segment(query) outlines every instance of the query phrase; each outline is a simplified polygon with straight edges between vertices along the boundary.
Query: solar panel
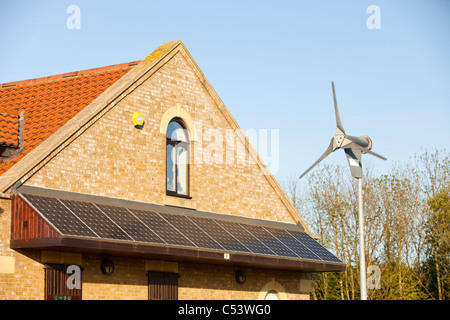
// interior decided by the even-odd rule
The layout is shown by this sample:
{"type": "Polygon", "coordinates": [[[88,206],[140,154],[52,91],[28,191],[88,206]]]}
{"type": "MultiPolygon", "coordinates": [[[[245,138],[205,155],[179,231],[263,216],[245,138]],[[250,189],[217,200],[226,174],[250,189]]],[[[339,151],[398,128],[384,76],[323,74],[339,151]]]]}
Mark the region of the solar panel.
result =
{"type": "Polygon", "coordinates": [[[61,203],[58,199],[27,194],[24,197],[40,212],[62,233],[68,235],[74,235],[90,237],[98,237],[95,233],[79,219],[74,215],[65,207],[61,203]]]}
{"type": "Polygon", "coordinates": [[[142,222],[130,211],[127,208],[121,207],[102,205],[97,205],[97,207],[118,225],[128,234],[132,236],[135,241],[147,242],[152,243],[165,243],[162,239],[150,229],[142,222]]]}
{"type": "Polygon", "coordinates": [[[242,244],[242,243],[237,240],[229,233],[212,219],[192,217],[188,217],[191,220],[205,232],[207,233],[222,246],[226,250],[242,252],[249,252],[251,251],[242,244]]]}
{"type": "Polygon", "coordinates": [[[60,200],[68,209],[85,223],[92,230],[100,237],[109,239],[130,240],[134,240],[122,230],[113,222],[104,215],[94,204],[86,202],[61,199],[60,200]]]}
{"type": "Polygon", "coordinates": [[[21,194],[25,199],[57,229],[64,235],[69,235],[141,242],[146,243],[175,245],[193,248],[268,255],[282,257],[287,257],[343,263],[305,232],[287,230],[265,224],[254,224],[238,221],[229,221],[219,218],[215,219],[213,214],[206,217],[167,212],[160,212],[156,209],[142,210],[119,205],[99,204],[87,201],[71,200],[31,194],[21,194]]]}
{"type": "Polygon", "coordinates": [[[190,240],[198,247],[209,249],[214,249],[223,250],[223,247],[190,220],[187,217],[179,215],[159,213],[165,219],[172,225],[176,227],[180,232],[190,240]]]}
{"type": "Polygon", "coordinates": [[[272,250],[275,254],[279,256],[292,257],[297,257],[297,255],[285,245],[273,236],[261,226],[257,226],[245,224],[241,224],[242,228],[243,227],[259,240],[266,246],[272,250]]]}
{"type": "Polygon", "coordinates": [[[195,247],[195,244],[188,239],[181,233],[158,214],[159,213],[154,212],[135,209],[130,209],[131,212],[137,217],[156,234],[168,244],[180,245],[185,246],[191,247],[195,247]]]}
{"type": "Polygon", "coordinates": [[[338,262],[340,263],[341,261],[319,243],[310,236],[307,234],[303,232],[295,232],[289,231],[289,232],[293,237],[304,245],[315,254],[323,261],[338,262]]]}
{"type": "Polygon", "coordinates": [[[319,258],[315,254],[306,247],[292,236],[291,234],[284,230],[275,228],[270,228],[266,227],[264,228],[268,231],[291,250],[299,257],[305,259],[317,260],[319,258]]]}
{"type": "Polygon", "coordinates": [[[246,246],[251,252],[256,253],[263,254],[276,255],[271,249],[266,246],[254,236],[241,226],[240,224],[236,223],[219,220],[215,221],[223,227],[232,235],[246,246]]]}

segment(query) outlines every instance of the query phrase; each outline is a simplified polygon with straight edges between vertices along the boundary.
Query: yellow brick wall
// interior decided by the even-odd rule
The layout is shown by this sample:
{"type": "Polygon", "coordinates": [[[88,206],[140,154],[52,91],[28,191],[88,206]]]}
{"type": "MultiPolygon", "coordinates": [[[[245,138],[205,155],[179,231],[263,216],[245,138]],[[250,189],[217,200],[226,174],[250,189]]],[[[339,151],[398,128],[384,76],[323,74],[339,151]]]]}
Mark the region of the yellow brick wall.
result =
{"type": "Polygon", "coordinates": [[[42,266],[39,262],[40,258],[40,250],[25,250],[18,252],[9,248],[10,239],[11,217],[11,199],[0,199],[0,260],[5,257],[8,261],[8,271],[0,266],[0,300],[9,299],[18,299],[22,300],[37,299],[44,299],[44,280],[42,266]]]}
{"type": "Polygon", "coordinates": [[[83,268],[86,268],[82,273],[82,281],[83,299],[88,300],[148,300],[148,279],[145,270],[145,260],[141,259],[136,259],[117,257],[106,257],[113,261],[114,265],[114,273],[111,275],[104,275],[101,271],[101,263],[104,257],[100,256],[83,254],[83,268]]]}
{"type": "Polygon", "coordinates": [[[190,263],[179,263],[179,299],[192,300],[202,299],[213,300],[221,299],[226,300],[257,300],[261,291],[267,283],[274,280],[282,286],[287,299],[292,300],[309,300],[309,294],[303,294],[299,292],[300,277],[300,273],[295,271],[286,271],[261,269],[257,268],[214,265],[190,263]],[[235,272],[239,269],[243,270],[246,275],[246,280],[244,284],[238,284],[235,279],[235,272]]]}
{"type": "Polygon", "coordinates": [[[0,267],[0,300],[9,299],[18,299],[22,300],[37,299],[44,299],[44,280],[42,266],[39,262],[40,260],[40,250],[24,250],[19,252],[9,248],[11,221],[11,199],[0,199],[0,260],[5,257],[8,264],[8,269],[0,267]]]}
{"type": "MultiPolygon", "coordinates": [[[[281,285],[284,290],[283,292],[288,300],[309,300],[309,294],[299,293],[299,283],[300,273],[292,271],[278,271],[246,267],[237,267],[190,263],[179,263],[179,283],[178,294],[180,300],[257,300],[261,291],[267,283],[275,281],[281,285]],[[235,280],[235,273],[237,269],[245,270],[247,281],[243,284],[238,284],[235,280]]],[[[105,275],[101,273],[100,267],[103,256],[83,255],[82,288],[82,300],[148,300],[148,278],[144,260],[119,257],[107,257],[113,260],[115,267],[113,275],[105,275]]],[[[44,298],[44,270],[40,258],[39,250],[34,250],[29,255],[30,250],[23,250],[28,254],[21,257],[15,273],[11,275],[0,274],[0,300],[9,300],[16,299],[23,300],[44,298]]]]}
{"type": "MultiPolygon", "coordinates": [[[[300,300],[309,298],[309,294],[300,294],[299,289],[299,283],[300,273],[293,271],[278,271],[244,267],[221,266],[215,265],[180,262],[178,272],[180,276],[178,282],[179,287],[178,292],[180,300],[233,300],[237,299],[244,300],[257,300],[260,292],[264,285],[274,279],[284,288],[287,299],[300,300]],[[247,279],[244,284],[238,284],[235,280],[235,273],[237,269],[245,270],[247,279]]],[[[144,300],[148,299],[148,279],[145,267],[145,260],[128,258],[110,257],[116,267],[112,276],[103,275],[100,270],[100,265],[103,257],[91,255],[83,255],[83,299],[91,299],[144,300]]]]}
{"type": "MultiPolygon", "coordinates": [[[[159,132],[160,122],[165,111],[179,103],[191,116],[201,129],[200,135],[214,129],[219,129],[225,135],[226,130],[232,128],[183,56],[179,53],[156,73],[124,99],[82,135],[74,141],[25,183],[31,185],[62,190],[107,196],[160,204],[164,204],[165,192],[165,160],[166,137],[159,132]],[[135,111],[142,113],[145,119],[145,125],[143,130],[134,129],[131,118],[135,111]]],[[[191,164],[190,193],[199,210],[295,223],[294,219],[255,163],[240,164],[236,159],[230,164],[225,163],[213,164],[195,163],[191,164]]],[[[194,154],[196,150],[209,151],[210,139],[202,142],[202,148],[191,145],[191,161],[195,158],[206,159],[198,154],[194,154]]]]}

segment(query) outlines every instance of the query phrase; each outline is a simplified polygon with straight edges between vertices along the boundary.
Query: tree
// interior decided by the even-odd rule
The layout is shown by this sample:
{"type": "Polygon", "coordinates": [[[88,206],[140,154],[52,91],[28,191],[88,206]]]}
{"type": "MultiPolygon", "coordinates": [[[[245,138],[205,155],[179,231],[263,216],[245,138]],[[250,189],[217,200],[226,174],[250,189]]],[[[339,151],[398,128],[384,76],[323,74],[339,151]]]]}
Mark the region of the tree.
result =
{"type": "Polygon", "coordinates": [[[450,298],[450,279],[449,268],[450,246],[450,186],[430,198],[427,203],[429,207],[428,220],[426,225],[426,229],[428,249],[428,259],[426,264],[426,268],[431,279],[435,279],[435,281],[429,281],[428,286],[433,295],[442,300],[450,298]]]}
{"type": "MultiPolygon", "coordinates": [[[[450,219],[449,209],[450,179],[450,155],[443,151],[426,152],[414,155],[407,163],[395,163],[388,174],[376,177],[370,167],[364,168],[363,187],[365,234],[366,266],[375,265],[381,272],[381,289],[369,290],[368,299],[450,299],[449,253],[450,219]]],[[[350,175],[346,167],[321,164],[307,176],[302,185],[296,177],[282,184],[292,201],[315,235],[319,236],[319,242],[332,252],[347,265],[346,271],[339,273],[320,274],[317,278],[313,298],[322,299],[357,299],[359,295],[359,249],[357,191],[357,183],[350,175]]]]}

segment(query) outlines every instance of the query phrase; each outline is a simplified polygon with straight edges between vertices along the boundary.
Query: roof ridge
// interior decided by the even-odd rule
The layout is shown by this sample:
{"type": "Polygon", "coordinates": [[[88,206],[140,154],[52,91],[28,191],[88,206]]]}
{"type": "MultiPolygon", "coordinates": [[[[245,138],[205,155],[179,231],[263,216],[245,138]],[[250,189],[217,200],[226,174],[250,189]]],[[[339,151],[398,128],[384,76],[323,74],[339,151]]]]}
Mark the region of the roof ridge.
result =
{"type": "Polygon", "coordinates": [[[76,71],[53,75],[49,76],[17,81],[4,83],[0,83],[0,89],[13,87],[25,85],[41,83],[50,81],[55,80],[59,80],[69,78],[96,73],[98,73],[115,70],[126,68],[137,65],[141,60],[130,62],[100,67],[76,71]]]}

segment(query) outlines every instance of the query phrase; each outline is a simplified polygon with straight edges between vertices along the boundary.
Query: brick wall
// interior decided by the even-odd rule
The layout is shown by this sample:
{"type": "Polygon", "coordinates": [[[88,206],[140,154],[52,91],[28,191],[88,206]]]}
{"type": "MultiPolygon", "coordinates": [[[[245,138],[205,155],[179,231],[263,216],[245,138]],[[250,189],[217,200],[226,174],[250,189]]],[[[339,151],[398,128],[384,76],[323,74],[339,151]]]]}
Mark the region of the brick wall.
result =
{"type": "MultiPolygon", "coordinates": [[[[267,283],[275,281],[282,287],[287,299],[298,300],[309,299],[309,294],[300,292],[300,280],[302,273],[294,271],[270,270],[266,269],[179,262],[178,266],[179,280],[178,299],[189,300],[235,300],[256,300],[267,283]],[[246,283],[238,284],[235,280],[235,273],[239,268],[246,272],[246,283]]],[[[82,254],[82,299],[87,300],[148,300],[148,280],[145,260],[121,257],[109,257],[114,263],[114,273],[110,275],[103,275],[100,268],[104,256],[82,254]]],[[[44,298],[44,262],[40,250],[27,250],[10,253],[16,258],[15,271],[12,275],[0,273],[0,300],[18,299],[23,300],[44,298]]],[[[262,294],[263,297],[269,289],[265,289],[262,294]]]]}
{"type": "MultiPolygon", "coordinates": [[[[291,271],[277,271],[253,268],[245,268],[180,262],[178,272],[180,276],[178,283],[179,287],[178,291],[179,299],[188,300],[204,299],[209,300],[231,300],[235,299],[256,300],[263,286],[274,279],[284,288],[288,299],[309,299],[309,294],[300,294],[299,289],[300,272],[291,271]],[[235,282],[235,273],[237,269],[243,269],[246,273],[247,281],[242,285],[235,282]]],[[[148,299],[148,279],[145,267],[145,260],[114,257],[110,258],[114,261],[115,269],[113,275],[108,276],[101,273],[100,268],[102,257],[90,255],[83,255],[83,293],[83,299],[123,299],[144,300],[148,299]]]]}
{"type": "Polygon", "coordinates": [[[298,300],[309,299],[309,294],[301,294],[299,291],[300,272],[261,269],[257,268],[239,267],[189,263],[180,263],[179,270],[180,275],[179,284],[179,298],[188,300],[205,299],[213,300],[217,299],[232,300],[257,300],[261,291],[266,284],[274,280],[282,286],[285,292],[287,299],[298,300]],[[235,272],[239,269],[243,270],[246,275],[246,282],[243,284],[238,284],[235,279],[235,272]]]}
{"type": "Polygon", "coordinates": [[[82,273],[83,289],[83,299],[90,300],[144,300],[148,300],[148,279],[145,270],[145,260],[141,259],[137,259],[113,257],[108,257],[114,262],[114,272],[111,276],[102,274],[100,266],[104,257],[93,255],[83,255],[83,268],[86,268],[82,273]]]}
{"type": "MultiPolygon", "coordinates": [[[[164,204],[165,194],[165,136],[159,132],[160,121],[165,111],[179,103],[192,117],[202,130],[201,134],[217,128],[222,132],[232,128],[182,55],[178,53],[156,73],[124,99],[82,135],[74,141],[29,180],[25,184],[69,191],[108,196],[153,203],[164,204]],[[133,128],[131,117],[135,111],[142,113],[145,119],[145,127],[141,130],[133,128]]],[[[289,222],[295,222],[289,212],[256,164],[241,164],[236,159],[232,164],[222,163],[216,164],[192,163],[191,168],[191,195],[199,210],[289,222]]],[[[202,143],[202,148],[191,146],[192,158],[207,159],[194,152],[201,149],[204,153],[211,152],[210,140],[195,143],[202,143]]]]}
{"type": "Polygon", "coordinates": [[[0,300],[9,299],[18,299],[22,300],[35,299],[44,299],[44,280],[42,266],[39,262],[40,260],[40,250],[26,250],[18,252],[9,248],[11,221],[11,199],[0,199],[0,300]]]}

